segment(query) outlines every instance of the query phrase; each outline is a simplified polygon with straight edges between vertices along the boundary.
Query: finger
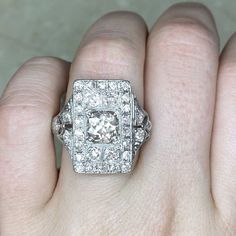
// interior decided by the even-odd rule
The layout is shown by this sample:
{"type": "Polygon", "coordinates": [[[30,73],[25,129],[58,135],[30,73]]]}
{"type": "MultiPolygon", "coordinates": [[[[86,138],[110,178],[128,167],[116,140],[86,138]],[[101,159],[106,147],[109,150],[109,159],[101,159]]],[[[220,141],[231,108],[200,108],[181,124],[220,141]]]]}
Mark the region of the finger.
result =
{"type": "Polygon", "coordinates": [[[212,190],[215,202],[218,209],[230,228],[235,227],[236,217],[236,204],[235,200],[236,190],[235,188],[236,184],[236,158],[235,160],[236,152],[236,80],[235,76],[236,72],[236,35],[233,35],[223,50],[220,61],[217,94],[217,98],[215,119],[213,133],[212,156],[212,190]]]}
{"type": "Polygon", "coordinates": [[[187,202],[199,197],[199,201],[208,199],[210,193],[209,164],[209,158],[212,124],[214,108],[216,80],[218,61],[218,37],[213,19],[208,10],[203,5],[192,3],[184,3],[175,5],[169,9],[161,17],[154,26],[149,36],[148,42],[146,68],[145,99],[146,108],[150,113],[151,118],[153,125],[153,132],[150,140],[143,150],[138,167],[136,171],[137,176],[143,176],[144,182],[148,179],[154,183],[153,187],[155,192],[164,194],[162,197],[167,200],[166,195],[171,196],[175,194],[174,198],[182,204],[193,207],[192,203],[187,202]]]}
{"type": "MultiPolygon", "coordinates": [[[[143,94],[143,73],[145,50],[146,28],[144,21],[137,14],[126,12],[114,12],[104,16],[95,23],[88,31],[84,38],[73,62],[70,77],[67,96],[70,97],[72,92],[72,84],[75,79],[121,79],[130,80],[132,86],[140,101],[142,102],[143,94]]],[[[107,191],[113,188],[117,191],[117,186],[119,186],[127,180],[128,175],[91,176],[82,174],[80,175],[74,173],[73,171],[71,162],[65,152],[63,156],[59,183],[64,190],[66,195],[68,191],[72,191],[77,195],[78,187],[80,192],[95,191],[102,192],[107,191]],[[73,190],[67,189],[74,185],[73,190]]],[[[96,197],[93,193],[91,196],[96,197]]]]}
{"type": "Polygon", "coordinates": [[[13,219],[13,216],[21,215],[23,210],[29,212],[43,206],[51,196],[54,189],[57,178],[57,172],[55,162],[55,153],[51,131],[51,119],[58,109],[58,102],[61,95],[66,87],[69,68],[69,63],[55,58],[45,57],[38,57],[30,60],[23,65],[16,73],[11,80],[0,100],[0,194],[1,198],[0,203],[1,215],[1,219],[13,219]]]}

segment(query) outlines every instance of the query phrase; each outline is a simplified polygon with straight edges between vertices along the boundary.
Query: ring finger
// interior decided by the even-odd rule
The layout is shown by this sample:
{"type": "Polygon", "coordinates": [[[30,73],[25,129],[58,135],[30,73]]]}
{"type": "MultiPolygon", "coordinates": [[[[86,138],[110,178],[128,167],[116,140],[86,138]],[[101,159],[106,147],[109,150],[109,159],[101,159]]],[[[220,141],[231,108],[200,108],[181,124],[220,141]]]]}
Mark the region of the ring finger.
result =
{"type": "MultiPolygon", "coordinates": [[[[142,18],[135,14],[127,12],[114,12],[104,16],[95,23],[87,32],[79,48],[71,67],[67,96],[69,98],[72,93],[72,85],[75,79],[122,79],[130,81],[133,89],[141,104],[143,103],[143,73],[145,53],[146,35],[147,33],[146,26],[142,18]]],[[[75,196],[78,201],[78,188],[80,193],[96,192],[96,194],[87,194],[87,196],[98,198],[100,192],[102,200],[105,192],[107,196],[119,190],[122,185],[127,181],[129,175],[111,175],[107,176],[89,175],[79,175],[74,173],[71,162],[66,152],[63,152],[60,176],[57,190],[60,191],[60,196],[65,196],[68,192],[72,193],[71,197],[75,196]]]]}

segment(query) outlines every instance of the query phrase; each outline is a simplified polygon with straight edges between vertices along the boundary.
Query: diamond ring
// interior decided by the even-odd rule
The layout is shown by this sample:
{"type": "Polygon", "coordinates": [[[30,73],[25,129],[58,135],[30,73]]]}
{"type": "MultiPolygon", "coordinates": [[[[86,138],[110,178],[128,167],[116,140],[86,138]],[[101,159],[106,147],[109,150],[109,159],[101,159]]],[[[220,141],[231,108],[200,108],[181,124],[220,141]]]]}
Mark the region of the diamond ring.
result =
{"type": "Polygon", "coordinates": [[[151,129],[151,123],[148,115],[141,107],[132,91],[130,82],[125,80],[76,80],[73,84],[73,90],[71,98],[65,104],[59,114],[53,118],[52,125],[52,129],[54,134],[65,146],[72,161],[74,171],[78,173],[99,174],[126,173],[131,171],[134,165],[137,152],[143,143],[149,138],[151,129]]]}

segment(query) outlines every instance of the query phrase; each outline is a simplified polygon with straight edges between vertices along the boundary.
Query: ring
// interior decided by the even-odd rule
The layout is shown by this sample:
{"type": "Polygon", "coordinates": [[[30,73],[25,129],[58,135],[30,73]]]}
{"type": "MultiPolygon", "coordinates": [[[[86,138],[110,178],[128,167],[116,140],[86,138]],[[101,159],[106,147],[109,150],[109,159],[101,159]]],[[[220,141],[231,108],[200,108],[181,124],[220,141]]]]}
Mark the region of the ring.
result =
{"type": "Polygon", "coordinates": [[[59,114],[53,118],[52,125],[53,134],[63,143],[67,150],[72,161],[74,171],[77,173],[98,174],[104,174],[127,173],[131,171],[136,161],[137,152],[145,141],[150,137],[151,123],[148,115],[138,103],[137,99],[133,92],[129,81],[123,80],[75,80],[73,84],[73,90],[72,95],[62,108],[59,114]]]}

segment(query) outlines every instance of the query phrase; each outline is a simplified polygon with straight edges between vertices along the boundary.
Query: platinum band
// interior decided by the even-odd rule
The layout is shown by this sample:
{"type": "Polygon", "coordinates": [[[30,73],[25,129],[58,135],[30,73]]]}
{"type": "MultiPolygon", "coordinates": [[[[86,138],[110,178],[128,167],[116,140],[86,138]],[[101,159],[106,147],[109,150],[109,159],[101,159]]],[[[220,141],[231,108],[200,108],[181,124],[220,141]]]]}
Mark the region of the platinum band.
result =
{"type": "Polygon", "coordinates": [[[141,107],[132,91],[130,82],[125,80],[76,80],[73,85],[73,92],[71,98],[67,101],[58,115],[52,119],[52,129],[54,134],[65,146],[72,161],[74,171],[78,173],[99,174],[127,173],[131,171],[134,165],[137,152],[145,141],[150,137],[151,125],[148,114],[141,107]]]}

